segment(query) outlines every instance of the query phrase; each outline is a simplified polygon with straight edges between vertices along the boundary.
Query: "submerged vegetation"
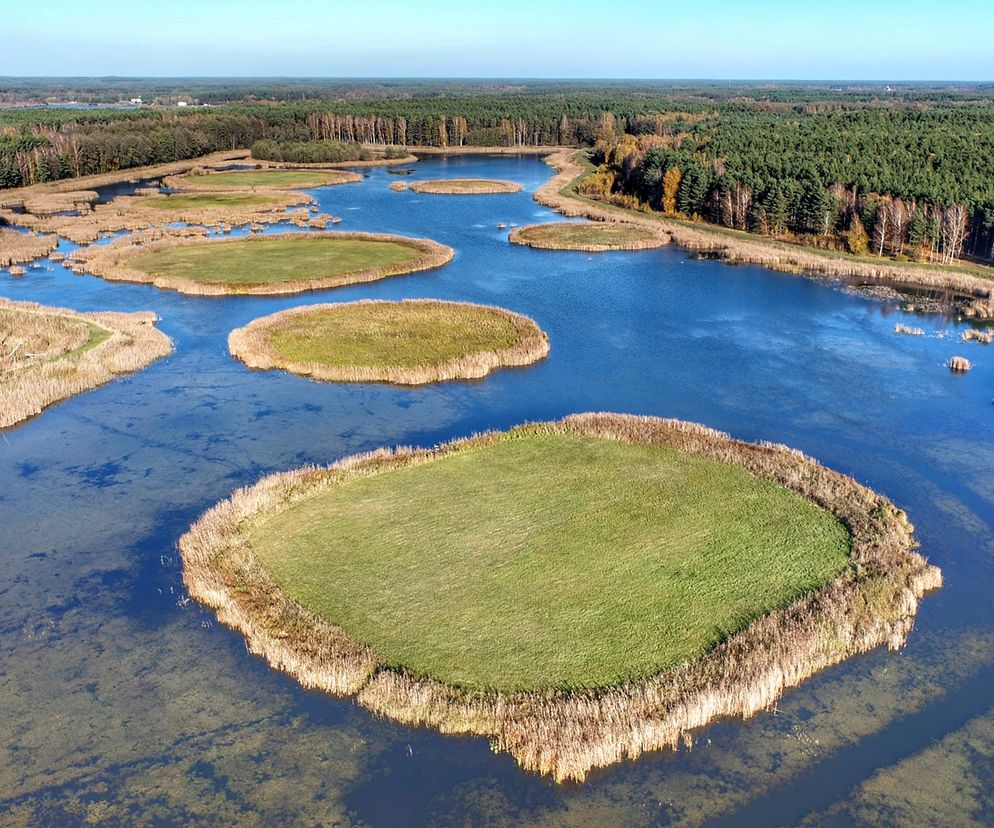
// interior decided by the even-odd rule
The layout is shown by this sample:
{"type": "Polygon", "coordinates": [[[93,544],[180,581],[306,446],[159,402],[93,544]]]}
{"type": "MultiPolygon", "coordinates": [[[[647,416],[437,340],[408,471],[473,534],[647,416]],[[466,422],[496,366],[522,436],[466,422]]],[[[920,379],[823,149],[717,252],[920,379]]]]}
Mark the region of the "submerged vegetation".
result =
{"type": "Polygon", "coordinates": [[[499,366],[524,366],[545,357],[549,350],[548,338],[531,319],[500,308],[434,300],[407,300],[398,302],[364,301],[354,303],[315,305],[287,310],[257,320],[229,334],[229,351],[254,369],[277,368],[327,381],[355,382],[382,381],[411,386],[445,380],[483,377],[499,366]]]}
{"type": "Polygon", "coordinates": [[[618,222],[607,223],[603,222],[555,222],[546,224],[532,225],[513,229],[508,236],[510,242],[535,248],[555,250],[571,250],[595,252],[618,250],[637,250],[653,248],[667,244],[669,240],[666,234],[647,226],[618,222]]]}
{"type": "Polygon", "coordinates": [[[171,352],[172,342],[154,327],[156,317],[150,313],[82,313],[0,298],[0,428],[8,427],[39,413],[47,406],[107,382],[119,375],[134,372],[171,352]]]}
{"type": "Polygon", "coordinates": [[[179,542],[190,594],[216,610],[221,621],[244,632],[249,648],[310,687],[357,696],[365,707],[404,722],[490,736],[496,749],[510,751],[523,767],[565,779],[583,779],[588,770],[678,742],[688,731],[722,715],[751,715],[815,671],[883,643],[898,649],[911,629],[920,596],[941,584],[941,573],[915,552],[911,528],[902,512],[873,492],[785,447],[742,443],[699,425],[641,417],[592,413],[454,442],[433,450],[384,450],[348,458],[328,467],[272,475],[209,510],[179,542]],[[611,545],[611,567],[598,549],[611,545]]]}
{"type": "Polygon", "coordinates": [[[418,193],[468,195],[513,193],[519,191],[523,188],[517,182],[485,179],[439,179],[431,180],[411,181],[408,188],[418,193]]]}
{"type": "Polygon", "coordinates": [[[382,234],[339,232],[289,233],[233,239],[215,238],[190,238],[183,231],[163,234],[161,238],[139,246],[127,237],[107,245],[76,250],[71,261],[87,272],[115,281],[143,282],[189,294],[211,295],[234,294],[285,294],[365,282],[437,267],[452,259],[453,249],[429,240],[382,234]]]}

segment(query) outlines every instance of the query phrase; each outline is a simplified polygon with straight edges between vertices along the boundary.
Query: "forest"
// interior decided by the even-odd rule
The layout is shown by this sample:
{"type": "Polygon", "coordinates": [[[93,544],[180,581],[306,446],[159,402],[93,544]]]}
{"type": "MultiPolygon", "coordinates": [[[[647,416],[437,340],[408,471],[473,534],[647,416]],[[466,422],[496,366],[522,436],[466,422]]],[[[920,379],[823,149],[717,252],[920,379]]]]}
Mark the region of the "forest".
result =
{"type": "MultiPolygon", "coordinates": [[[[598,170],[584,182],[585,193],[632,206],[860,254],[949,261],[965,256],[986,260],[994,258],[994,108],[984,87],[920,85],[894,90],[875,87],[838,89],[823,85],[680,84],[563,82],[268,81],[257,86],[242,79],[228,82],[161,81],[150,91],[166,96],[196,92],[219,104],[86,109],[30,106],[0,108],[0,189],[183,159],[221,150],[251,147],[256,158],[300,163],[362,159],[362,144],[393,146],[491,146],[562,145],[591,147],[598,170]]],[[[59,89],[81,91],[64,80],[59,88],[27,80],[17,88],[0,84],[0,100],[51,98],[59,89]]],[[[88,81],[92,95],[118,99],[142,84],[88,81]]]]}

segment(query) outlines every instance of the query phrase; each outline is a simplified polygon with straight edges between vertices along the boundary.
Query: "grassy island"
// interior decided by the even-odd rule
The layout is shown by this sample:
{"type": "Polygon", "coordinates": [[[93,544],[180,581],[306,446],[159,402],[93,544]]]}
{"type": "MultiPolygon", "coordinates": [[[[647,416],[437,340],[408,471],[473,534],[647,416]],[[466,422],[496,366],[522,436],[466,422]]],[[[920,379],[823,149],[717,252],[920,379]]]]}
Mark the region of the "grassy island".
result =
{"type": "Polygon", "coordinates": [[[171,352],[172,342],[154,327],[156,317],[150,313],[83,313],[29,303],[0,299],[0,428],[9,427],[39,413],[47,406],[107,382],[119,375],[134,372],[171,352]]]}
{"type": "Polygon", "coordinates": [[[898,649],[910,632],[920,596],[941,584],[941,573],[916,553],[907,516],[879,495],[783,446],[746,444],[704,427],[672,420],[607,414],[586,414],[449,443],[438,448],[382,450],[341,460],[331,466],[272,475],[209,510],[180,541],[185,583],[194,597],[215,609],[221,621],[244,632],[250,648],[309,687],[356,696],[364,706],[405,723],[486,735],[525,767],[564,779],[583,779],[589,769],[679,742],[688,731],[722,715],[751,715],[815,671],[883,643],[898,649]]]}
{"type": "Polygon", "coordinates": [[[535,248],[554,250],[569,250],[595,252],[649,249],[667,244],[669,240],[666,235],[646,226],[617,222],[554,222],[552,223],[531,225],[513,229],[508,236],[510,242],[535,248]]]}
{"type": "Polygon", "coordinates": [[[248,294],[286,294],[365,282],[440,266],[452,259],[453,249],[429,240],[382,234],[335,232],[313,232],[230,238],[191,238],[183,234],[167,234],[140,247],[125,237],[107,246],[91,247],[75,251],[71,261],[86,271],[111,280],[150,283],[158,287],[199,295],[248,294]]]}
{"type": "Polygon", "coordinates": [[[411,181],[408,189],[420,193],[462,195],[499,194],[514,193],[522,190],[522,186],[516,182],[492,179],[438,179],[434,180],[411,181]]]}
{"type": "Polygon", "coordinates": [[[304,189],[358,182],[362,180],[361,175],[341,170],[329,170],[264,169],[260,170],[227,171],[196,174],[192,172],[182,176],[169,177],[164,182],[167,186],[182,190],[197,191],[272,189],[283,190],[304,189]]]}
{"type": "Polygon", "coordinates": [[[408,386],[453,379],[482,377],[500,366],[521,366],[542,359],[549,351],[548,338],[531,319],[502,309],[464,303],[429,300],[407,300],[398,302],[374,301],[309,306],[287,310],[262,318],[230,333],[229,350],[253,369],[281,369],[327,381],[384,381],[408,386]]]}

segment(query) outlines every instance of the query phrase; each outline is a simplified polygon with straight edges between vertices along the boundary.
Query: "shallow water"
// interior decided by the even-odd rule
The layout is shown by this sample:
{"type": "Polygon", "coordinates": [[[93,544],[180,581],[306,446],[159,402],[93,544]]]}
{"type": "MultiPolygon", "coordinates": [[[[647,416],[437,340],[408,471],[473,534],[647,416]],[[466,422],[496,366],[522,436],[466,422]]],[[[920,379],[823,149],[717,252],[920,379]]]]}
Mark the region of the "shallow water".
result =
{"type": "Polygon", "coordinates": [[[994,584],[994,351],[958,340],[964,326],[940,317],[915,316],[817,281],[689,258],[678,249],[602,254],[550,252],[509,245],[497,222],[524,224],[558,218],[530,199],[550,169],[536,158],[471,157],[423,160],[409,179],[476,175],[521,181],[521,194],[463,197],[391,192],[388,171],[374,167],[362,183],[313,190],[323,212],[344,216],[345,228],[426,236],[455,247],[455,260],[441,269],[360,286],[288,297],[205,298],[77,276],[50,262],[17,281],[0,270],[0,295],[87,310],[155,310],[177,351],[144,371],[59,404],[0,439],[0,823],[255,824],[770,824],[990,823],[993,819],[994,623],[989,604],[994,584]],[[491,754],[485,739],[451,737],[374,718],[351,702],[305,691],[246,652],[241,638],[184,596],[175,546],[190,522],[218,499],[267,473],[389,444],[431,444],[482,430],[589,410],[610,410],[694,419],[746,439],[785,442],[883,492],[908,511],[927,556],[945,571],[945,589],[926,598],[907,648],[900,655],[878,651],[823,672],[750,721],[721,721],[697,733],[693,751],[659,752],[594,773],[586,784],[560,786],[521,771],[508,756],[491,754]],[[226,334],[257,316],[294,305],[365,298],[435,297],[498,304],[533,317],[550,334],[551,355],[534,366],[422,389],[324,384],[277,373],[253,373],[227,355],[226,334]],[[957,352],[976,362],[972,373],[954,377],[942,363],[957,352]],[[894,336],[895,321],[926,328],[927,338],[894,336]]]}

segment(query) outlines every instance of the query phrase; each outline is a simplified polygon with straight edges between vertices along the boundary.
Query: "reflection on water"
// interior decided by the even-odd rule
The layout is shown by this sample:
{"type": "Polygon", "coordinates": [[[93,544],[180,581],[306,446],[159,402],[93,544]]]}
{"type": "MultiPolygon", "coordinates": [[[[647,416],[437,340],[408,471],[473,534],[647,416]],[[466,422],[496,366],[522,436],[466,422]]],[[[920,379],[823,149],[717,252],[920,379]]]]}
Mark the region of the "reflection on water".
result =
{"type": "Polygon", "coordinates": [[[781,821],[866,822],[990,821],[993,620],[988,610],[994,579],[994,407],[994,351],[958,340],[963,326],[941,317],[917,317],[817,282],[745,267],[689,259],[676,249],[609,254],[558,253],[508,245],[498,226],[554,219],[529,196],[550,171],[537,159],[466,157],[420,161],[411,177],[475,176],[515,179],[526,187],[521,194],[456,198],[389,191],[389,172],[373,168],[362,183],[313,191],[323,212],[346,216],[342,228],[428,236],[457,249],[456,259],[441,270],[294,297],[199,298],[72,274],[51,262],[17,281],[0,272],[0,295],[90,310],[155,310],[177,351],[147,370],[62,403],[0,440],[0,823],[215,823],[585,825],[781,821]],[[210,504],[266,473],[388,444],[431,444],[479,431],[586,410],[616,410],[699,420],[744,438],[783,441],[885,493],[910,512],[926,554],[944,570],[946,587],[925,600],[908,647],[900,656],[877,651],[825,672],[784,697],[774,712],[706,727],[690,751],[662,752],[596,773],[587,784],[559,786],[526,774],[480,739],[448,737],[375,719],[349,701],[308,693],[246,653],[242,641],[184,596],[175,546],[178,536],[210,504]],[[551,357],[527,369],[496,372],[484,381],[415,389],[315,383],[301,377],[251,372],[226,354],[226,334],[257,316],[295,305],[366,298],[434,297],[498,304],[533,317],[551,335],[551,357]],[[977,363],[970,375],[952,376],[942,364],[957,352],[977,363]],[[928,337],[895,337],[893,323],[914,321],[928,337]]]}

